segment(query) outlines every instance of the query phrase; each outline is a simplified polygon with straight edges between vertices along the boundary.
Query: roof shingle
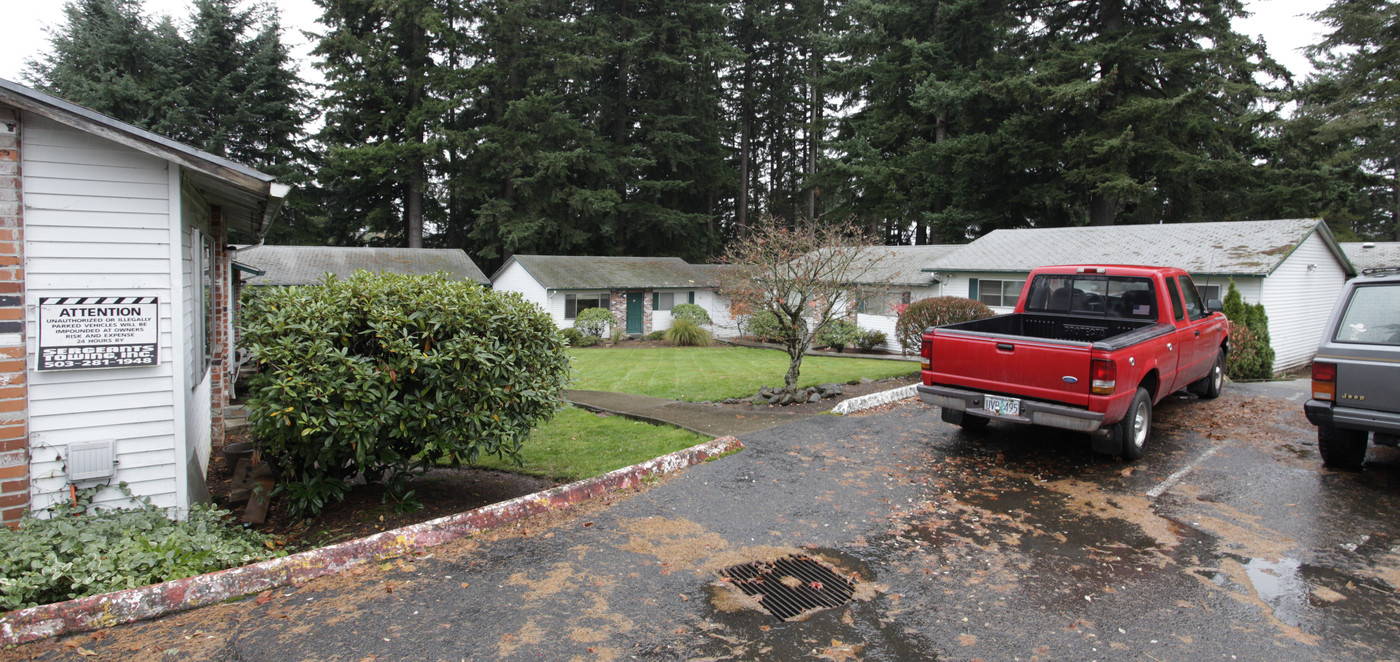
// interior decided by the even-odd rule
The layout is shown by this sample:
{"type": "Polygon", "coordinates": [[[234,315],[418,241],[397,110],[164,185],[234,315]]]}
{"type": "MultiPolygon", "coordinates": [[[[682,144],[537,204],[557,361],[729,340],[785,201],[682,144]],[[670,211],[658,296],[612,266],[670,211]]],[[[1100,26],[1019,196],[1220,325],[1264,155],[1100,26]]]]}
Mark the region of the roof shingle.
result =
{"type": "Polygon", "coordinates": [[[264,271],[265,275],[248,278],[247,283],[256,286],[317,285],[327,272],[344,279],[359,270],[405,274],[429,274],[444,270],[453,274],[455,280],[469,280],[485,285],[491,284],[466,253],[459,249],[425,249],[358,247],[292,246],[261,245],[239,249],[237,260],[264,271]]]}
{"type": "Polygon", "coordinates": [[[543,286],[550,289],[604,289],[713,287],[717,282],[718,268],[714,265],[692,265],[679,258],[670,257],[570,256],[516,255],[512,257],[543,286]]]}
{"type": "Polygon", "coordinates": [[[1400,267],[1400,242],[1345,242],[1340,244],[1358,271],[1366,268],[1387,267],[1400,267]]]}
{"type": "MultiPolygon", "coordinates": [[[[1281,220],[1017,229],[993,231],[930,265],[934,271],[995,271],[1024,272],[1040,266],[1059,264],[1135,264],[1179,267],[1196,274],[1266,276],[1312,233],[1321,228],[1330,242],[1330,233],[1319,219],[1288,219],[1281,220]]],[[[1333,242],[1339,258],[1345,259],[1333,242]]]]}

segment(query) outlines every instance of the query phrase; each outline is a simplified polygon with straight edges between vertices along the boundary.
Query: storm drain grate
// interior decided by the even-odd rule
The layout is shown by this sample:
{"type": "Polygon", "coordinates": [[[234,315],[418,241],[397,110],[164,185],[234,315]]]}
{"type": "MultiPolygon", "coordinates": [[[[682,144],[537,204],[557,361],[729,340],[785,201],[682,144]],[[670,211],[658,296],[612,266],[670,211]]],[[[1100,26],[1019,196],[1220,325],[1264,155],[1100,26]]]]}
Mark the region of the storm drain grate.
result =
{"type": "Polygon", "coordinates": [[[837,607],[851,600],[854,592],[854,582],[838,574],[819,562],[804,556],[788,556],[770,563],[758,561],[733,566],[720,571],[721,575],[746,594],[755,597],[764,609],[781,620],[787,620],[813,609],[837,607]]]}

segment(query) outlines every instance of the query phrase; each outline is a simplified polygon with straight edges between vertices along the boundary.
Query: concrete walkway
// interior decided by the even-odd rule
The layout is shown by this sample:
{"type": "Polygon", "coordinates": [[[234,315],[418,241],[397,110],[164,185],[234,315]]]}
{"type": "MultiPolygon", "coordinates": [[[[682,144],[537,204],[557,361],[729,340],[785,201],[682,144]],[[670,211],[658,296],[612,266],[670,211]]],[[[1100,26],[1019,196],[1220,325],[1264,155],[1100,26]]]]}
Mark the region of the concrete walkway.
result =
{"type": "Polygon", "coordinates": [[[737,436],[769,429],[816,415],[773,411],[751,411],[638,395],[602,391],[568,390],[565,395],[566,400],[576,406],[594,411],[616,414],[636,419],[677,426],[697,433],[714,437],[737,436]]]}

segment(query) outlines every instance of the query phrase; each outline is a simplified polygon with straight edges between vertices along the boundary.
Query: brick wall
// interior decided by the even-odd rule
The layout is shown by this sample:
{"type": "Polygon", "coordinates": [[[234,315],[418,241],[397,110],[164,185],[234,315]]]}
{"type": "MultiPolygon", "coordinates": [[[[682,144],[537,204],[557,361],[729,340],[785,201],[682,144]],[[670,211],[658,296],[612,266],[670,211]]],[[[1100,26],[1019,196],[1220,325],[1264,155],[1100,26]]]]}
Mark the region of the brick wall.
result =
{"type": "MultiPolygon", "coordinates": [[[[627,328],[627,296],[629,292],[636,294],[638,290],[611,290],[610,295],[610,307],[614,320],[615,328],[625,332],[627,328]]],[[[652,290],[642,290],[643,320],[642,336],[652,332],[652,290]]]]}
{"type": "Polygon", "coordinates": [[[29,457],[27,415],[27,349],[25,340],[23,211],[20,172],[20,112],[0,105],[0,523],[14,525],[29,505],[29,457]]]}
{"type": "Polygon", "coordinates": [[[213,315],[211,322],[213,329],[211,367],[211,443],[214,448],[222,447],[225,439],[225,408],[228,404],[229,382],[228,367],[230,363],[229,358],[230,288],[231,254],[223,249],[228,240],[226,225],[219,207],[214,207],[211,212],[210,233],[214,240],[212,301],[213,315]]]}

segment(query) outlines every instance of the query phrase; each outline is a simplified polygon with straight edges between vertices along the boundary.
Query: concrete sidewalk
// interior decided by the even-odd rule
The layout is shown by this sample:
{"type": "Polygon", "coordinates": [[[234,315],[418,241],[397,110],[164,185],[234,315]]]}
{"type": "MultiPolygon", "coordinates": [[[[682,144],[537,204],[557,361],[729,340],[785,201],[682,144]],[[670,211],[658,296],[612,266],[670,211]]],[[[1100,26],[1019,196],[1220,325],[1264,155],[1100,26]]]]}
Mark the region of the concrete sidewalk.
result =
{"type": "Polygon", "coordinates": [[[774,411],[742,410],[654,397],[604,391],[568,390],[564,397],[573,405],[594,411],[605,412],[651,422],[672,425],[713,437],[736,436],[766,430],[817,415],[774,411]]]}

